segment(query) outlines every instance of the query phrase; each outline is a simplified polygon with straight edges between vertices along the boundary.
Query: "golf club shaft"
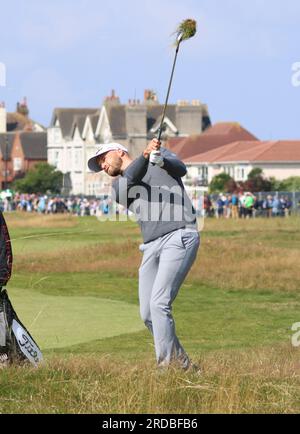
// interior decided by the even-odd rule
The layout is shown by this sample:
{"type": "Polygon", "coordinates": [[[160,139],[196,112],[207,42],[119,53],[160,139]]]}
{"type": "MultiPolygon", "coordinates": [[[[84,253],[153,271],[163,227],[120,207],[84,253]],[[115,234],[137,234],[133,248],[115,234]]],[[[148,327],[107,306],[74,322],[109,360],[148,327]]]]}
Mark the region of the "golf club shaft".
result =
{"type": "Polygon", "coordinates": [[[177,57],[179,49],[180,41],[179,41],[177,45],[175,56],[173,64],[172,71],[169,83],[166,99],[163,112],[161,121],[160,126],[158,131],[158,135],[157,139],[160,141],[162,133],[163,124],[166,112],[170,91],[174,73],[177,57]]]}

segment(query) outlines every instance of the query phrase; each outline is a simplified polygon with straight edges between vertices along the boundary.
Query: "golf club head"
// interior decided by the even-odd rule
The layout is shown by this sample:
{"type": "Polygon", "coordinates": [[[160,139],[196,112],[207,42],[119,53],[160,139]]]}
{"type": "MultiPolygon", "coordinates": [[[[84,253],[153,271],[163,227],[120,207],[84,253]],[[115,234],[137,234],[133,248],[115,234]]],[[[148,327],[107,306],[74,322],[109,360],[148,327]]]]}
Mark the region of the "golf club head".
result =
{"type": "Polygon", "coordinates": [[[179,34],[177,38],[177,45],[179,45],[183,38],[183,33],[182,32],[180,33],[179,34]]]}

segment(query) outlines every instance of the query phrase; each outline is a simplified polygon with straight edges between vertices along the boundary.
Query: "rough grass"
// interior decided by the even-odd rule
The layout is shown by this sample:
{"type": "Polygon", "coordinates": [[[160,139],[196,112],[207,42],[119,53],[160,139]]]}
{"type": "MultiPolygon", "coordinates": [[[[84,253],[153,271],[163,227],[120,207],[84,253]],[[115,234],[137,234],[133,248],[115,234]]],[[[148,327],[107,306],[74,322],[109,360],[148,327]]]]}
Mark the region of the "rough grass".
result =
{"type": "Polygon", "coordinates": [[[10,412],[27,413],[177,413],[290,413],[299,412],[300,394],[300,368],[297,352],[289,347],[278,347],[245,352],[213,353],[204,356],[200,361],[203,368],[203,374],[184,373],[175,369],[161,372],[149,361],[116,363],[110,356],[97,357],[91,356],[74,356],[64,359],[55,357],[47,361],[44,366],[36,369],[26,367],[9,369],[2,372],[0,383],[1,390],[0,409],[10,412]]]}
{"type": "MultiPolygon", "coordinates": [[[[290,413],[298,413],[300,409],[300,374],[299,349],[291,346],[291,324],[300,321],[299,267],[300,245],[299,218],[284,219],[263,219],[238,221],[209,219],[205,221],[200,253],[174,305],[174,313],[178,335],[195,362],[200,363],[204,371],[201,376],[172,369],[165,372],[156,371],[152,338],[146,330],[113,336],[58,348],[44,350],[45,364],[37,369],[26,367],[11,367],[0,372],[0,412],[13,413],[290,413]]],[[[42,216],[14,213],[6,216],[13,241],[14,259],[14,272],[10,284],[12,301],[18,300],[18,313],[22,320],[27,308],[26,293],[51,296],[67,303],[67,296],[80,303],[80,297],[94,297],[94,303],[106,299],[129,303],[137,307],[137,271],[142,257],[137,247],[141,241],[138,230],[134,223],[100,222],[93,218],[77,218],[66,216],[42,216]]],[[[79,324],[89,329],[89,318],[79,324]]]]}
{"type": "Polygon", "coordinates": [[[17,212],[10,215],[7,220],[9,221],[13,221],[14,228],[21,228],[25,229],[34,228],[54,228],[52,227],[60,228],[64,228],[75,227],[77,223],[75,218],[71,215],[59,214],[51,214],[47,215],[37,214],[30,214],[23,212],[17,212]]]}
{"type": "MultiPolygon", "coordinates": [[[[203,234],[200,252],[189,277],[189,281],[225,289],[242,289],[280,291],[297,292],[300,286],[300,274],[297,267],[300,262],[300,235],[296,230],[296,221],[289,219],[289,229],[282,230],[285,221],[261,220],[258,221],[242,221],[238,224],[234,222],[235,231],[231,232],[233,222],[227,220],[217,221],[211,220],[207,221],[203,234]],[[224,229],[224,225],[229,226],[228,234],[224,229]],[[222,231],[218,230],[222,223],[222,231]],[[258,222],[261,226],[258,231],[258,222]]],[[[24,247],[15,260],[16,271],[23,270],[30,273],[93,272],[101,270],[129,277],[137,277],[137,272],[141,259],[141,255],[138,249],[140,240],[131,239],[117,233],[114,239],[102,237],[101,239],[94,238],[93,244],[84,245],[84,239],[77,247],[71,239],[71,234],[66,240],[62,240],[58,255],[57,247],[44,251],[42,255],[39,248],[36,254],[34,250],[28,256],[28,249],[24,247]]],[[[39,245],[51,234],[41,234],[37,241],[39,245]]],[[[35,239],[29,239],[32,243],[35,239]]]]}

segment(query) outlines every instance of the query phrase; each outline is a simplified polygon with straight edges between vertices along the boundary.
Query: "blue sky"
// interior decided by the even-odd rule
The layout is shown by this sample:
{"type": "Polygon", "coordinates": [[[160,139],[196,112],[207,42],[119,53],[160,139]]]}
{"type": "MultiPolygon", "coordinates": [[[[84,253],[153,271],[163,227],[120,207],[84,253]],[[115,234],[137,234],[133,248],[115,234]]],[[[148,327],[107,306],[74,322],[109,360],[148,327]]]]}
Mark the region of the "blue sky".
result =
{"type": "Polygon", "coordinates": [[[27,96],[32,118],[48,127],[53,107],[100,107],[105,96],[114,88],[124,103],[133,98],[142,99],[144,89],[148,88],[156,90],[160,101],[164,101],[174,54],[172,33],[180,21],[186,18],[195,18],[198,23],[197,36],[181,45],[169,102],[175,102],[179,99],[198,99],[208,104],[212,121],[237,121],[262,139],[300,139],[300,88],[292,85],[292,65],[300,60],[300,4],[299,0],[123,0],[26,0],[10,0],[1,4],[0,61],[6,68],[6,87],[0,86],[0,101],[4,100],[9,111],[14,111],[16,102],[27,96]]]}

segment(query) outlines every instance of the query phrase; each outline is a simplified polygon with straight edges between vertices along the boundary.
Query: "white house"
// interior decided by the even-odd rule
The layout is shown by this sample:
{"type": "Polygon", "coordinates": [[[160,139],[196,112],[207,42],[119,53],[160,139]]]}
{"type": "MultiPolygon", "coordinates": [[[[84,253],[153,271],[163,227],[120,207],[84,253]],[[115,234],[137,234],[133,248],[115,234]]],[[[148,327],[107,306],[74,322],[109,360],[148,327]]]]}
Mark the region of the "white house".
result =
{"type": "MultiPolygon", "coordinates": [[[[159,127],[163,108],[155,99],[148,98],[149,91],[145,91],[145,97],[143,103],[132,101],[125,105],[120,103],[119,98],[112,92],[111,96],[106,98],[101,108],[85,108],[81,109],[65,108],[58,108],[54,110],[50,126],[48,130],[48,162],[64,173],[65,190],[72,194],[94,195],[99,196],[109,193],[111,182],[106,174],[97,174],[90,172],[87,166],[88,159],[94,155],[100,143],[118,142],[127,147],[133,158],[139,155],[146,146],[147,142],[155,136],[159,127]]],[[[170,137],[185,137],[191,134],[199,134],[210,125],[210,121],[206,105],[194,100],[193,104],[183,103],[168,106],[164,123],[164,134],[170,137]]]]}
{"type": "Polygon", "coordinates": [[[252,169],[259,168],[263,170],[264,176],[268,178],[273,177],[279,180],[283,180],[293,176],[300,176],[300,141],[293,140],[281,141],[240,141],[234,142],[207,152],[202,153],[183,159],[188,168],[188,174],[187,179],[191,182],[198,182],[208,186],[214,176],[223,172],[227,173],[236,181],[245,181],[252,169]]]}
{"type": "Polygon", "coordinates": [[[50,126],[47,130],[47,138],[48,142],[47,149],[47,156],[49,164],[53,165],[64,174],[68,184],[68,190],[75,194],[84,193],[84,174],[86,170],[84,156],[85,143],[82,139],[83,128],[88,115],[96,114],[97,110],[89,108],[81,109],[58,108],[54,110],[50,126]]]}

